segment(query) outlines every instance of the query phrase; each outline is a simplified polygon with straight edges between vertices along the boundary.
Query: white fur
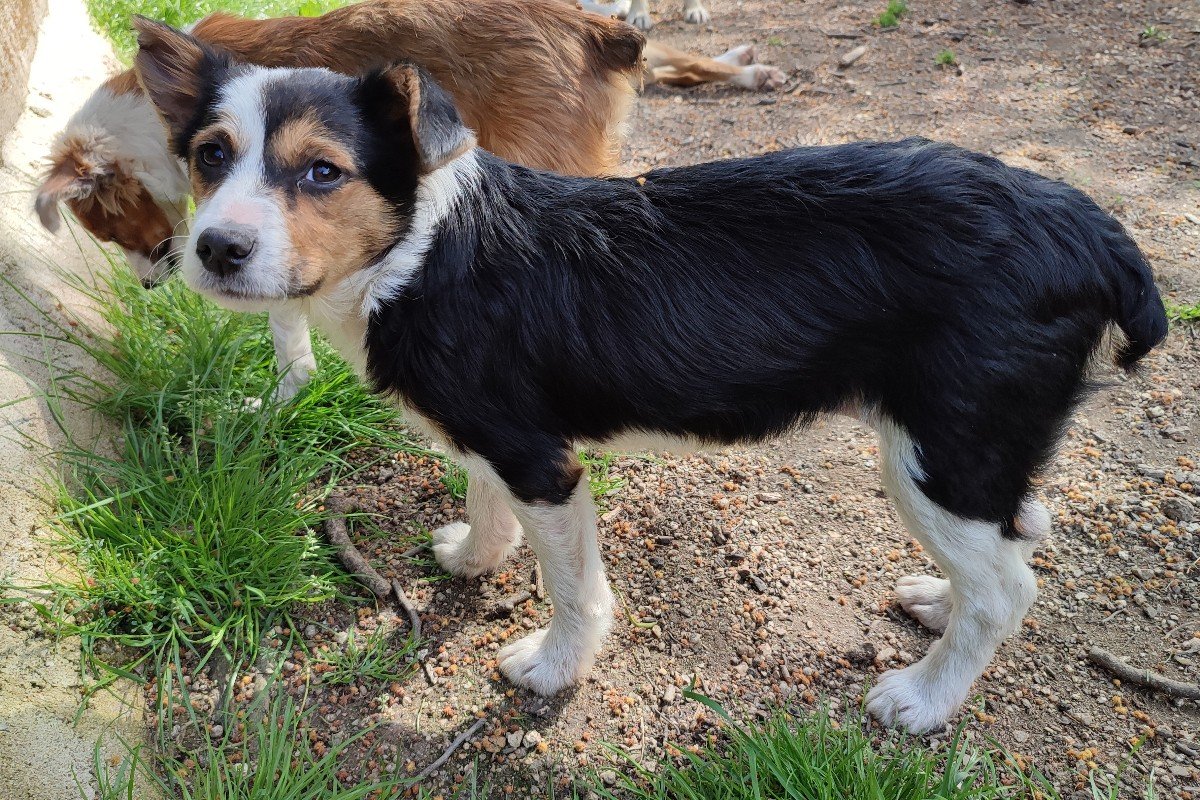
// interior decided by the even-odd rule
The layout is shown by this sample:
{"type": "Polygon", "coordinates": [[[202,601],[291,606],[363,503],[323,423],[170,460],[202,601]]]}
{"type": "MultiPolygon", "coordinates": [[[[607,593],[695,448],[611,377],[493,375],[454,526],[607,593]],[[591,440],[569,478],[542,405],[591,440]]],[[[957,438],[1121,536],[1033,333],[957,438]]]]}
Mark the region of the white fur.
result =
{"type": "Polygon", "coordinates": [[[311,374],[317,367],[312,348],[311,336],[306,319],[295,305],[288,305],[271,311],[269,318],[280,379],[276,389],[276,399],[283,402],[292,399],[308,381],[311,374]]]}
{"type": "Polygon", "coordinates": [[[653,22],[648,5],[648,0],[632,0],[625,16],[625,21],[643,31],[649,31],[653,26],[653,22]]]}
{"type": "Polygon", "coordinates": [[[188,285],[224,305],[240,310],[255,310],[286,298],[291,287],[292,248],[286,237],[285,212],[264,187],[266,135],[264,123],[264,90],[275,76],[266,69],[255,67],[231,81],[224,87],[214,112],[235,131],[234,140],[242,149],[226,156],[233,159],[232,166],[213,195],[197,206],[195,218],[181,262],[181,272],[188,285]],[[253,253],[247,263],[230,278],[220,278],[204,269],[196,252],[196,240],[207,228],[235,224],[254,224],[258,235],[253,253]]]}
{"type": "MultiPolygon", "coordinates": [[[[648,0],[615,0],[615,2],[603,2],[599,0],[581,0],[580,5],[584,11],[610,17],[618,17],[644,31],[650,30],[654,24],[649,11],[648,0]]],[[[709,22],[711,18],[710,14],[703,6],[700,0],[684,0],[683,15],[686,22],[694,24],[701,24],[709,22]]]]}
{"type": "Polygon", "coordinates": [[[944,631],[949,621],[952,605],[950,581],[944,579],[923,575],[899,577],[896,586],[897,599],[904,610],[926,628],[939,633],[944,631]]]}
{"type": "MultiPolygon", "coordinates": [[[[904,726],[917,733],[939,729],[965,700],[975,679],[986,667],[1003,639],[1019,628],[1024,615],[1036,597],[1036,581],[1026,562],[1030,544],[1004,539],[997,524],[959,518],[927,499],[918,484],[923,474],[915,447],[905,429],[885,418],[877,417],[875,422],[880,434],[884,484],[906,526],[949,578],[949,611],[944,634],[922,660],[908,669],[887,671],[867,696],[867,708],[884,723],[904,726]]],[[[934,598],[938,585],[925,583],[920,598],[933,600],[932,619],[945,611],[945,601],[934,598]]],[[[913,599],[911,582],[903,588],[913,599]]]]}
{"type": "Polygon", "coordinates": [[[150,100],[142,93],[116,93],[100,87],[70,119],[58,138],[59,142],[72,138],[90,139],[97,144],[99,152],[128,169],[157,201],[178,206],[184,204],[191,190],[184,165],[170,152],[161,122],[150,100]]]}
{"type": "Polygon", "coordinates": [[[728,64],[742,66],[752,64],[756,61],[756,51],[754,45],[749,44],[734,47],[722,54],[715,57],[714,60],[728,64]]]}
{"type": "Polygon", "coordinates": [[[700,0],[685,0],[683,10],[685,22],[693,24],[702,24],[707,23],[711,20],[711,16],[701,3],[700,0]]]}
{"type": "Polygon", "coordinates": [[[456,522],[433,531],[434,554],[439,563],[451,574],[464,577],[473,577],[496,570],[518,544],[521,536],[521,528],[510,507],[511,497],[503,483],[486,462],[479,458],[458,456],[469,475],[466,501],[469,523],[456,522]]]}
{"type": "Polygon", "coordinates": [[[553,606],[554,614],[548,626],[521,640],[502,648],[499,654],[500,669],[510,681],[544,695],[554,694],[577,681],[589,670],[612,624],[613,598],[606,579],[597,541],[596,511],[585,475],[580,479],[567,503],[555,506],[543,504],[515,504],[513,509],[541,566],[543,578],[553,606]]]}

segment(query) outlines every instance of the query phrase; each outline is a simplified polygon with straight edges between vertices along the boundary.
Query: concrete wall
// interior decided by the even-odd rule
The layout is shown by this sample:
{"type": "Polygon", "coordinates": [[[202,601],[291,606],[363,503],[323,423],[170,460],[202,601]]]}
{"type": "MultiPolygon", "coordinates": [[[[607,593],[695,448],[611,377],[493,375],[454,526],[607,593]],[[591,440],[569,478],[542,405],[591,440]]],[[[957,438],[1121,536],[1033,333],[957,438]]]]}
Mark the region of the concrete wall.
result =
{"type": "Polygon", "coordinates": [[[0,13],[0,142],[10,132],[24,108],[31,61],[35,51],[39,25],[46,11],[46,0],[3,0],[3,9],[0,13]]]}

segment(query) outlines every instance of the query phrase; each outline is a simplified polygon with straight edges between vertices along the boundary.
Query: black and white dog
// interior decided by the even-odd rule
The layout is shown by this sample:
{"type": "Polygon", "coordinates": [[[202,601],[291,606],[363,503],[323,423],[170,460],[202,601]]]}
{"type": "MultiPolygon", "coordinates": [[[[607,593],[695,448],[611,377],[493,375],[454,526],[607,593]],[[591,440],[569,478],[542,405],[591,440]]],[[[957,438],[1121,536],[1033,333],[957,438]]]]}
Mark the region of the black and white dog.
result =
{"type": "Polygon", "coordinates": [[[436,558],[453,574],[471,576],[497,568],[524,532],[540,561],[555,611],[550,625],[500,651],[501,670],[515,683],[548,695],[570,685],[589,669],[612,621],[612,601],[597,543],[594,507],[576,453],[581,442],[622,449],[672,441],[690,448],[762,441],[826,413],[856,413],[880,434],[884,484],[905,523],[948,578],[912,577],[897,586],[902,605],[943,636],[919,664],[883,675],[867,699],[879,719],[920,731],[939,727],[954,713],[1004,637],[1017,628],[1037,591],[1026,557],[1051,520],[1030,489],[1086,385],[1088,365],[1113,325],[1125,334],[1115,361],[1128,370],[1165,336],[1166,318],[1147,263],[1121,226],[1080,192],[985,156],[922,140],[800,149],[752,158],[650,172],[635,179],[573,179],[515,166],[477,149],[447,94],[416,68],[402,65],[358,80],[315,69],[274,70],[240,65],[175,30],[142,23],[137,69],[192,177],[198,209],[181,268],[191,286],[233,309],[302,308],[380,392],[394,397],[469,469],[469,525],[457,523],[435,532],[436,558]]]}

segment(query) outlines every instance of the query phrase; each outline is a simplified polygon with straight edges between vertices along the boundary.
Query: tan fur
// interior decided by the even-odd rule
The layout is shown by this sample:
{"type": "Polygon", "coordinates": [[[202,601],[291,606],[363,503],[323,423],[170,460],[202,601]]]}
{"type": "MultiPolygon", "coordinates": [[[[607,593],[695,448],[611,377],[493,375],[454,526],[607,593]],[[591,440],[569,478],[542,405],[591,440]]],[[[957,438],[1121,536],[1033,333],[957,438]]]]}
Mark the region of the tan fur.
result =
{"type": "Polygon", "coordinates": [[[376,259],[398,236],[391,208],[385,199],[361,179],[351,179],[336,192],[326,195],[307,193],[298,194],[294,205],[285,216],[289,240],[294,252],[292,267],[294,288],[312,296],[322,296],[321,288],[334,287],[351,272],[376,259]]]}
{"type": "Polygon", "coordinates": [[[481,146],[511,161],[570,174],[595,175],[613,172],[619,153],[619,134],[641,70],[642,35],[624,23],[584,13],[557,0],[527,0],[483,3],[475,0],[373,0],[337,9],[317,18],[289,17],[252,21],[217,13],[200,22],[191,33],[247,60],[266,66],[322,66],[352,75],[403,59],[420,64],[453,95],[466,124],[476,131],[481,146]]]}
{"type": "Polygon", "coordinates": [[[279,129],[275,131],[267,145],[268,149],[280,163],[295,168],[310,164],[317,158],[324,159],[344,169],[354,164],[354,156],[346,150],[342,144],[328,134],[320,123],[314,116],[306,115],[302,118],[287,121],[279,129]]]}
{"type": "Polygon", "coordinates": [[[645,50],[647,76],[645,82],[687,87],[707,83],[729,81],[742,72],[743,67],[688,53],[659,42],[648,41],[645,50]]]}
{"type": "MultiPolygon", "coordinates": [[[[346,183],[333,193],[297,193],[286,214],[287,236],[294,252],[292,273],[294,288],[311,296],[320,296],[320,287],[337,285],[350,271],[373,260],[396,239],[397,232],[391,205],[362,178],[348,173],[346,183]]],[[[353,166],[355,159],[314,117],[307,115],[284,124],[267,142],[267,157],[282,164],[300,166],[321,159],[346,168],[353,166]]],[[[286,204],[282,197],[276,200],[282,208],[286,204]]]]}

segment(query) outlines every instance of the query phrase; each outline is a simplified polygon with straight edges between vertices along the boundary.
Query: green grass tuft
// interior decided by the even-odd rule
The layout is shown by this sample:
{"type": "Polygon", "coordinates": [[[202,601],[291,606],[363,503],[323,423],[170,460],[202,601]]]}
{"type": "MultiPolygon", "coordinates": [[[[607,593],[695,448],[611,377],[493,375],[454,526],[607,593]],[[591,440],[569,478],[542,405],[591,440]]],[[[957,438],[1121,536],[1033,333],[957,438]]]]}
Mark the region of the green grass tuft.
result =
{"type": "Polygon", "coordinates": [[[1188,305],[1181,305],[1166,301],[1164,304],[1169,320],[1174,323],[1179,324],[1196,323],[1200,322],[1200,303],[1196,303],[1188,305]]]}
{"type": "Polygon", "coordinates": [[[133,14],[139,14],[178,27],[194,22],[216,11],[225,11],[243,16],[259,18],[289,15],[317,16],[335,8],[348,4],[348,0],[85,0],[93,25],[102,33],[112,40],[119,57],[128,64],[136,51],[136,40],[131,28],[130,19],[133,14]]]}
{"type": "Polygon", "coordinates": [[[942,67],[954,66],[957,62],[956,54],[950,49],[944,49],[935,56],[935,65],[942,67]]]}
{"type": "MultiPolygon", "coordinates": [[[[814,713],[790,714],[778,711],[765,722],[741,726],[715,701],[687,690],[685,696],[700,703],[720,719],[723,734],[706,747],[695,751],[668,747],[675,755],[648,767],[623,750],[611,748],[622,770],[612,788],[595,779],[584,789],[604,800],[660,800],[674,798],[693,800],[777,800],[781,798],[809,798],[825,800],[1061,800],[1061,794],[1042,775],[1025,773],[1004,753],[970,746],[963,722],[943,749],[931,751],[919,739],[892,732],[877,742],[870,734],[863,710],[851,711],[840,724],[832,718],[827,707],[814,713]]],[[[1120,769],[1114,779],[1093,775],[1090,782],[1091,800],[1113,800],[1124,797],[1120,769]]],[[[1143,798],[1154,800],[1154,791],[1147,788],[1143,798]]]]}
{"type": "Polygon", "coordinates": [[[889,28],[897,26],[901,18],[907,14],[908,10],[906,3],[902,0],[889,0],[887,7],[881,14],[874,19],[874,24],[881,28],[889,28]]]}
{"type": "Polygon", "coordinates": [[[321,682],[336,685],[349,685],[363,679],[386,683],[404,681],[414,670],[413,656],[422,643],[409,635],[401,638],[382,624],[372,632],[360,635],[354,630],[349,631],[344,649],[319,656],[316,662],[327,666],[327,670],[322,673],[321,682]]]}
{"type": "Polygon", "coordinates": [[[1144,42],[1155,43],[1160,43],[1168,39],[1170,35],[1153,25],[1147,25],[1141,31],[1139,35],[1139,39],[1144,42]]]}
{"type": "MultiPolygon", "coordinates": [[[[398,797],[412,780],[398,775],[346,786],[338,777],[345,751],[375,729],[366,728],[336,742],[333,746],[318,754],[307,739],[307,724],[313,708],[304,708],[271,683],[258,697],[267,698],[246,713],[249,718],[262,717],[261,721],[248,727],[245,738],[234,738],[235,720],[231,715],[224,734],[217,741],[203,735],[197,748],[170,756],[126,744],[124,759],[115,766],[103,758],[97,746],[94,762],[98,783],[97,800],[134,800],[145,795],[142,789],[149,788],[161,797],[182,800],[365,800],[369,798],[398,797]]],[[[204,721],[193,716],[183,724],[204,727],[204,721]]]]}
{"type": "Polygon", "coordinates": [[[349,580],[314,534],[322,520],[321,499],[337,478],[351,471],[344,458],[358,446],[417,450],[400,431],[395,411],[366,392],[345,363],[322,344],[318,349],[320,368],[296,400],[281,407],[269,401],[277,384],[266,317],[221,311],[175,281],[148,293],[124,266],[116,267],[94,284],[75,281],[101,312],[103,326],[44,314],[45,336],[78,350],[91,362],[86,368],[52,368],[55,380],[46,394],[66,433],[64,400],[110,417],[119,430],[111,444],[70,442],[56,457],[62,467],[49,481],[60,510],[50,527],[72,567],[36,586],[4,586],[7,601],[28,600],[53,630],[82,637],[85,661],[113,678],[148,657],[158,672],[182,650],[254,654],[263,628],[286,616],[293,603],[326,600],[349,580]],[[259,399],[262,408],[247,406],[246,398],[259,399]]]}

